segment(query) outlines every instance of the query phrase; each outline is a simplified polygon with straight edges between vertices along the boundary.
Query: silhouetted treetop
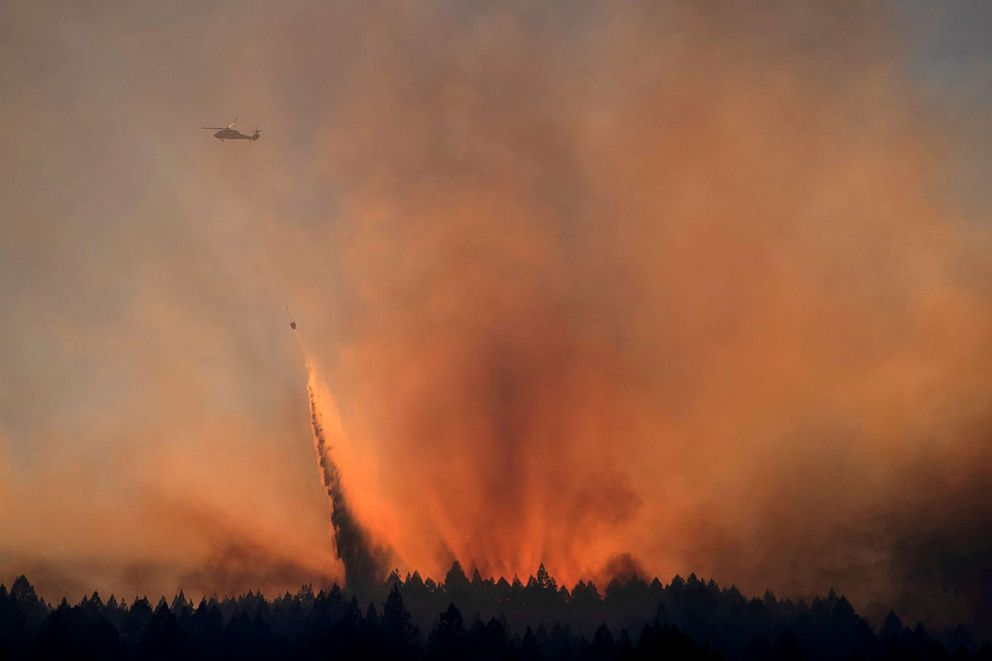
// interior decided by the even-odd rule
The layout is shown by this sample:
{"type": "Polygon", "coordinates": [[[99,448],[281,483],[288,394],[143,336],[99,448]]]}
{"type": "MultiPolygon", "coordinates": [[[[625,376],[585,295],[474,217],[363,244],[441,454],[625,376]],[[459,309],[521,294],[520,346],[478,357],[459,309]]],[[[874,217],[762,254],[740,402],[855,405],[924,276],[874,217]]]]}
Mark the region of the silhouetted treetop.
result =
{"type": "Polygon", "coordinates": [[[73,606],[65,598],[54,608],[39,597],[25,576],[17,577],[9,588],[0,584],[0,659],[70,658],[115,659],[354,659],[713,659],[903,659],[992,659],[992,647],[961,626],[934,634],[921,623],[909,628],[891,610],[876,632],[843,596],[832,591],[808,603],[779,600],[769,591],[758,599],[691,574],[686,580],[676,576],[667,586],[655,578],[650,583],[637,576],[611,581],[602,594],[592,582],[578,581],[570,592],[553,579],[542,564],[527,581],[485,578],[474,568],[470,581],[459,563],[453,563],[441,585],[414,572],[403,579],[395,572],[380,587],[379,597],[363,602],[334,584],[315,593],[309,584],[270,600],[255,591],[224,599],[200,598],[195,607],[184,592],[158,598],[153,609],[147,597],[137,597],[130,605],[111,596],[105,603],[96,591],[73,606]]]}

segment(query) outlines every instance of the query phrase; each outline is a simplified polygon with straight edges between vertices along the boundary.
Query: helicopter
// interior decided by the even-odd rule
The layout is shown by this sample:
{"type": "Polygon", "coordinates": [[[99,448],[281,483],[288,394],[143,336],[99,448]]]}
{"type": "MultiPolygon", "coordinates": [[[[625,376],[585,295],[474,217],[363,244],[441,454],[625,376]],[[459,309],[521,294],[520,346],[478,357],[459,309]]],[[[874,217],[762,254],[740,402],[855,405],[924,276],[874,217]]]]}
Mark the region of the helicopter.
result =
{"type": "Polygon", "coordinates": [[[256,127],[253,134],[249,135],[241,132],[233,126],[237,121],[237,117],[235,120],[225,127],[201,127],[202,129],[211,130],[216,130],[214,137],[222,141],[227,140],[246,140],[255,141],[260,138],[260,130],[256,127]]]}

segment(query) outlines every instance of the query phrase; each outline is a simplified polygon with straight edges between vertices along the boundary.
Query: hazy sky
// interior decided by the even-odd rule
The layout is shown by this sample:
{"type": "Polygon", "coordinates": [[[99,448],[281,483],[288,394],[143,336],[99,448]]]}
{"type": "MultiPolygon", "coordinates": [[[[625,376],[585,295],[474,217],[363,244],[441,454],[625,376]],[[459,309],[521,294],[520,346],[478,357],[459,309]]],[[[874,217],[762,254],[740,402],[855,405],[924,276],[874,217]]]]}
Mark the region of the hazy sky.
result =
{"type": "Polygon", "coordinates": [[[867,609],[893,602],[916,616],[948,614],[992,627],[992,554],[992,510],[984,484],[992,464],[992,274],[988,174],[992,149],[992,11],[987,3],[898,3],[890,7],[791,3],[749,12],[730,4],[512,3],[4,3],[0,7],[0,509],[0,582],[25,571],[51,598],[61,593],[274,590],[341,576],[328,535],[328,510],[309,436],[304,363],[288,327],[281,288],[324,385],[323,404],[340,409],[342,432],[332,444],[357,513],[400,570],[438,575],[454,557],[489,574],[530,573],[541,560],[566,581],[605,576],[622,563],[664,577],[692,570],[751,590],[803,595],[836,587],[867,609]],[[198,127],[225,125],[234,118],[263,132],[259,142],[219,142],[198,127]]]}

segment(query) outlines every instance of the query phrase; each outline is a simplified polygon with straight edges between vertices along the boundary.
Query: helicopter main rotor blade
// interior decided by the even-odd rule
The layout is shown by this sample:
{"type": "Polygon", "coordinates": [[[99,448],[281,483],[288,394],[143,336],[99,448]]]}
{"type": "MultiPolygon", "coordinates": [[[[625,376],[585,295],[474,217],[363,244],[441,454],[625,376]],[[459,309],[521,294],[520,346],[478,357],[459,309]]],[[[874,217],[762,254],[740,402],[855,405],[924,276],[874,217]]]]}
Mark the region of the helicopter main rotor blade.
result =
{"type": "Polygon", "coordinates": [[[226,128],[233,128],[234,124],[238,121],[238,118],[236,117],[226,128]]]}
{"type": "Polygon", "coordinates": [[[201,129],[210,130],[223,130],[229,127],[201,127],[201,129]]]}

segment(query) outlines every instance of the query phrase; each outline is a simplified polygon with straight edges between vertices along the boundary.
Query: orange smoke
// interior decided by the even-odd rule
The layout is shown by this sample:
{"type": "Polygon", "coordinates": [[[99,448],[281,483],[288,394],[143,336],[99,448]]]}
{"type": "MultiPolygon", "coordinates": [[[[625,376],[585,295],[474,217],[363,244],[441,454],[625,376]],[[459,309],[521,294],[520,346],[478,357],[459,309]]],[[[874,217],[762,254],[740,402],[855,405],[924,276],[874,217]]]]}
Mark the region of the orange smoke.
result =
{"type": "Polygon", "coordinates": [[[975,457],[991,376],[989,295],[971,244],[979,235],[949,212],[936,187],[938,140],[900,76],[900,50],[880,11],[822,9],[736,16],[678,5],[664,10],[618,9],[592,29],[568,35],[497,9],[466,28],[426,10],[370,18],[369,50],[340,88],[340,107],[322,143],[340,211],[322,249],[339,254],[348,319],[327,322],[344,340],[321,358],[333,380],[352,443],[341,465],[359,517],[405,568],[439,575],[453,558],[486,574],[527,575],[542,561],[564,582],[595,575],[625,553],[660,576],[693,570],[751,589],[805,593],[837,587],[862,600],[896,598],[892,574],[897,532],[883,523],[904,516],[922,463],[951,470],[975,457]],[[431,58],[419,58],[414,34],[431,39],[431,58]],[[838,41],[805,39],[813,25],[838,41]]]}
{"type": "Polygon", "coordinates": [[[299,364],[260,242],[265,240],[321,370],[309,378],[354,516],[400,568],[440,576],[454,558],[487,574],[530,574],[542,560],[559,580],[693,571],[745,589],[799,596],[834,588],[851,596],[861,612],[875,599],[911,621],[927,607],[953,619],[981,600],[992,558],[992,514],[984,485],[992,452],[992,263],[987,218],[960,218],[945,198],[953,146],[917,94],[899,21],[880,5],[789,3],[758,8],[716,3],[378,3],[371,1],[200,13],[96,10],[67,18],[37,2],[13,7],[17,30],[0,44],[15,73],[0,80],[8,135],[0,159],[10,219],[2,232],[3,284],[0,401],[11,449],[0,468],[0,581],[47,562],[70,575],[44,584],[53,599],[69,589],[168,592],[184,583],[199,590],[293,589],[295,581],[341,579],[326,533],[327,503],[313,474],[299,364]],[[264,139],[232,149],[192,132],[240,107],[267,127],[264,139]],[[261,237],[251,220],[252,204],[274,230],[261,237]]]}

